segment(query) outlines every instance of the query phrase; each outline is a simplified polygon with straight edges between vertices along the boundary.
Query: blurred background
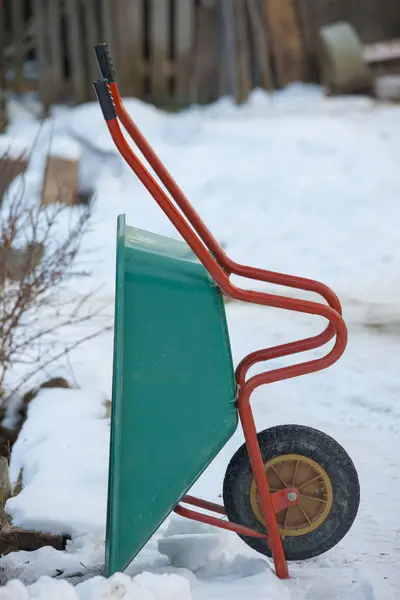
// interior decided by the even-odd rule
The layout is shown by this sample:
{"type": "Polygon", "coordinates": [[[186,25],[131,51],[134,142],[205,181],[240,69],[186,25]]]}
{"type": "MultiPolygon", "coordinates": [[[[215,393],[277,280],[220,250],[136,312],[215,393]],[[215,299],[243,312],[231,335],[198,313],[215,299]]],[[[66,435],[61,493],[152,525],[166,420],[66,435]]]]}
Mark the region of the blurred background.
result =
{"type": "MultiPolygon", "coordinates": [[[[70,534],[73,539],[67,552],[21,554],[24,544],[11,537],[12,546],[0,558],[0,585],[16,578],[28,586],[46,574],[50,585],[77,584],[103,572],[113,349],[116,216],[126,214],[128,225],[176,239],[180,236],[129,168],[114,145],[95,97],[91,81],[99,76],[92,46],[107,41],[115,63],[116,77],[127,110],[229,256],[240,263],[322,281],[338,293],[349,332],[349,344],[343,359],[332,369],[256,390],[253,405],[259,430],[280,423],[302,423],[324,431],[340,442],[354,459],[361,483],[363,505],[354,527],[336,552],[296,570],[288,588],[269,579],[251,584],[262,560],[244,558],[232,541],[232,560],[225,560],[226,542],[221,541],[221,555],[206,557],[205,595],[171,593],[168,598],[267,598],[307,600],[399,600],[400,527],[393,500],[400,492],[400,381],[399,377],[400,287],[399,201],[400,195],[400,0],[0,0],[0,476],[9,472],[14,489],[0,490],[0,504],[21,532],[34,527],[55,536],[70,534]]],[[[234,364],[255,350],[317,335],[327,324],[321,319],[225,299],[234,364]]],[[[240,429],[198,482],[197,494],[218,503],[227,462],[243,440],[240,429]]],[[[108,587],[68,594],[68,598],[122,598],[119,585],[113,595],[108,587]]],[[[239,284],[305,299],[303,292],[247,280],[239,284]]],[[[20,597],[50,600],[60,596],[41,582],[29,597],[22,589],[20,597]]],[[[156,550],[137,567],[157,574],[162,563],[156,550]]],[[[146,597],[133,586],[135,599],[166,598],[164,578],[146,597]]],[[[271,368],[289,365],[294,358],[280,357],[271,368]]],[[[321,356],[316,349],[305,358],[321,356]]],[[[268,367],[256,364],[254,373],[268,367]]],[[[181,555],[191,555],[183,544],[181,555]]]]}
{"type": "Polygon", "coordinates": [[[56,103],[78,104],[93,100],[91,80],[97,74],[92,47],[95,43],[107,41],[114,57],[122,94],[137,97],[156,105],[175,110],[193,103],[208,103],[228,94],[243,103],[253,88],[277,89],[293,82],[323,82],[328,93],[369,91],[397,98],[399,85],[395,77],[400,71],[400,13],[400,4],[392,0],[255,0],[0,0],[1,13],[0,64],[2,99],[1,121],[5,125],[5,99],[7,94],[38,94],[45,114],[56,103]]]}

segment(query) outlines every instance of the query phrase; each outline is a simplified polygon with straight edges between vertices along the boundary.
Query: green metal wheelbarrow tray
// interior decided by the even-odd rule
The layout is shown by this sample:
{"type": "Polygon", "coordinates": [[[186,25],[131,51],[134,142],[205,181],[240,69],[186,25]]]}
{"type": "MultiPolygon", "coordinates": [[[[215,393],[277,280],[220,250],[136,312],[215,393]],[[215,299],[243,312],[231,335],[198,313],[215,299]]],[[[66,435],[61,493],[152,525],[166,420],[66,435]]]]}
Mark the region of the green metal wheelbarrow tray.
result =
{"type": "Polygon", "coordinates": [[[277,576],[288,578],[287,561],[310,558],[330,549],[346,534],[355,519],[359,502],[359,484],[355,467],[344,449],[328,435],[305,426],[283,425],[257,433],[250,403],[251,393],[260,386],[325,369],[337,361],[345,350],[348,335],[337,296],[325,285],[312,280],[244,266],[230,260],[131,119],[121,101],[107,44],[100,44],[94,47],[102,78],[93,83],[107,126],[119,152],[182,236],[184,243],[126,226],[124,216],[118,218],[113,380],[106,548],[106,575],[124,570],[172,511],[188,518],[236,532],[252,548],[273,559],[277,576]],[[233,368],[223,295],[242,301],[324,317],[329,323],[322,333],[309,338],[253,352],[233,368]],[[187,495],[191,487],[234,433],[240,419],[246,441],[230,461],[223,484],[224,507],[187,495]],[[229,281],[231,274],[319,294],[325,302],[321,303],[239,288],[229,281]],[[335,344],[325,356],[248,377],[249,369],[257,363],[319,348],[335,338],[335,344]],[[168,192],[164,191],[126,142],[119,125],[119,119],[168,192]],[[188,509],[185,503],[203,510],[188,509]]]}

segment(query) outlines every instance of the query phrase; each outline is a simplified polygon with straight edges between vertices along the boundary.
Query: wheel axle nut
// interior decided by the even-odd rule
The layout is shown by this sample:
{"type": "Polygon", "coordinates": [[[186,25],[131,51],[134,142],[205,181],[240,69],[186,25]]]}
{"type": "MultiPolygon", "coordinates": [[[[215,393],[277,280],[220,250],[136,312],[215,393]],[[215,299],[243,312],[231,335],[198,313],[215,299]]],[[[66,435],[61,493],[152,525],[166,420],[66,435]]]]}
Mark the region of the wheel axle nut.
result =
{"type": "Polygon", "coordinates": [[[297,496],[296,492],[289,492],[287,496],[287,497],[290,502],[294,502],[297,498],[297,496]]]}

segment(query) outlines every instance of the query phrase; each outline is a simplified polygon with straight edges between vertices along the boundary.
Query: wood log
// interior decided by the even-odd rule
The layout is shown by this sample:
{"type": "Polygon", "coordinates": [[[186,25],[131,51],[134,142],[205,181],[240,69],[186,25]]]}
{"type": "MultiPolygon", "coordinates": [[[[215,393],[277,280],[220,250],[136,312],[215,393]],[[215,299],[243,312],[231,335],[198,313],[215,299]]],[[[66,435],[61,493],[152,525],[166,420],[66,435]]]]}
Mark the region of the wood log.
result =
{"type": "Polygon", "coordinates": [[[306,78],[306,56],[296,12],[294,4],[294,0],[264,0],[265,9],[267,16],[273,57],[275,66],[276,78],[279,86],[283,87],[290,83],[298,81],[304,81],[306,78]]]}
{"type": "Polygon", "coordinates": [[[11,524],[11,517],[4,510],[7,501],[12,495],[12,487],[9,475],[9,463],[7,457],[0,457],[0,552],[0,556],[5,555],[11,552],[20,550],[29,551],[37,550],[45,546],[49,546],[61,551],[65,549],[69,536],[57,535],[45,532],[24,529],[20,527],[16,527],[11,524]]]}
{"type": "Polygon", "coordinates": [[[46,162],[44,183],[42,193],[41,204],[46,205],[60,203],[69,205],[73,205],[79,203],[79,166],[80,150],[77,144],[68,139],[56,138],[52,141],[50,151],[46,162]]]}
{"type": "Polygon", "coordinates": [[[30,149],[30,145],[27,141],[13,138],[11,136],[3,135],[0,138],[0,205],[1,205],[4,194],[11,183],[17,176],[23,174],[26,170],[28,166],[30,149]]]}

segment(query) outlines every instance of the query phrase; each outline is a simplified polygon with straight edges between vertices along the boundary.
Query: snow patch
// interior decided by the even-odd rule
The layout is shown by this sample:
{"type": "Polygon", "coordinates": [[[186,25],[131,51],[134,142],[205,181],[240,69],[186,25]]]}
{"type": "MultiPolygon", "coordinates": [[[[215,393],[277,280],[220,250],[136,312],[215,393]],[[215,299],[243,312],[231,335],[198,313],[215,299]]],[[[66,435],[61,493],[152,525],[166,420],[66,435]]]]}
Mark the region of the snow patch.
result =
{"type": "Polygon", "coordinates": [[[78,161],[81,156],[81,146],[75,141],[68,137],[64,136],[54,136],[51,140],[49,151],[49,154],[54,157],[70,160],[74,160],[78,161]]]}
{"type": "Polygon", "coordinates": [[[89,534],[104,535],[108,465],[109,425],[104,416],[104,396],[88,391],[64,389],[42,389],[29,406],[28,417],[13,449],[11,467],[11,480],[16,481],[21,470],[23,474],[24,487],[20,494],[10,499],[6,507],[15,523],[30,528],[75,536],[89,534]],[[99,492],[93,495],[93,488],[99,492]]]}
{"type": "Polygon", "coordinates": [[[48,577],[42,577],[35,583],[27,587],[20,582],[15,580],[8,583],[0,592],[0,600],[27,600],[31,599],[40,600],[166,600],[192,600],[190,585],[186,579],[173,574],[163,575],[157,575],[145,573],[133,579],[123,574],[118,573],[108,579],[101,577],[95,577],[74,587],[66,581],[57,581],[48,577]]]}
{"type": "Polygon", "coordinates": [[[158,540],[158,548],[160,552],[168,557],[170,566],[187,569],[202,578],[224,577],[231,576],[249,577],[268,570],[268,563],[258,555],[248,556],[238,553],[237,545],[231,543],[235,536],[227,532],[208,525],[173,516],[170,520],[168,526],[161,539],[158,540]]]}
{"type": "Polygon", "coordinates": [[[32,144],[29,140],[22,137],[15,137],[7,135],[0,135],[0,158],[6,156],[9,158],[17,160],[22,159],[26,159],[30,152],[32,144]]]}

